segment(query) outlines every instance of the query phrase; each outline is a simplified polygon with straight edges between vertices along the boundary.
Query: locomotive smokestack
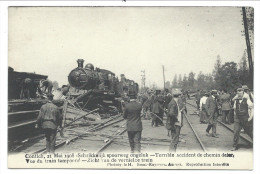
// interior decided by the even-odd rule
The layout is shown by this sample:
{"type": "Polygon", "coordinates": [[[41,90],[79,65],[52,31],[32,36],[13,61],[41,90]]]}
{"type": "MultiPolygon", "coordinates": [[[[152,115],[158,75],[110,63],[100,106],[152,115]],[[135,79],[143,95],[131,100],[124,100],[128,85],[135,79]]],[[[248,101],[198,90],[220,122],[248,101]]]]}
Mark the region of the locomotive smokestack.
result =
{"type": "Polygon", "coordinates": [[[77,60],[78,66],[78,67],[83,68],[84,59],[83,61],[83,59],[79,59],[77,60]]]}

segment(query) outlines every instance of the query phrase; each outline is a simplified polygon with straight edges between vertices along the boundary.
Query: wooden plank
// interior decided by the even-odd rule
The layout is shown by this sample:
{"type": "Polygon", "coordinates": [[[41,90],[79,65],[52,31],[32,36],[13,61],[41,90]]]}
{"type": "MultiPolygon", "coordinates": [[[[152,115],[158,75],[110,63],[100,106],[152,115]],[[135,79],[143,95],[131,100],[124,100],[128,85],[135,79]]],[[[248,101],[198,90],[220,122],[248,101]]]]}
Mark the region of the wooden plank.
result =
{"type": "Polygon", "coordinates": [[[63,116],[62,127],[64,127],[65,122],[66,118],[67,108],[67,103],[68,105],[67,99],[64,104],[63,111],[63,116]]]}
{"type": "Polygon", "coordinates": [[[8,129],[11,129],[23,126],[26,126],[27,125],[36,123],[36,118],[35,120],[31,120],[24,122],[17,123],[13,125],[9,126],[8,125],[8,129]]]}
{"type": "Polygon", "coordinates": [[[14,112],[8,113],[8,116],[16,115],[27,114],[33,113],[37,113],[41,110],[34,110],[30,111],[24,111],[14,112]]]}

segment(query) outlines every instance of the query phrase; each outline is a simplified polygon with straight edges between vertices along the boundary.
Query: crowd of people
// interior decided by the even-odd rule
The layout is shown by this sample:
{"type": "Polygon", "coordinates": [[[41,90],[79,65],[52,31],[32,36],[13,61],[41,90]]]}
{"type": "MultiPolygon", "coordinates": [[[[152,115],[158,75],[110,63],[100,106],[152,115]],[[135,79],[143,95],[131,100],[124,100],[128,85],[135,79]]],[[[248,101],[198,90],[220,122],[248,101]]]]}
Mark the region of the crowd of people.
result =
{"type": "MultiPolygon", "coordinates": [[[[233,148],[230,150],[237,150],[239,137],[241,130],[243,130],[253,140],[253,104],[254,98],[252,93],[246,85],[245,85],[240,88],[236,89],[230,93],[225,89],[220,91],[216,90],[213,90],[209,92],[198,90],[195,96],[196,103],[200,118],[199,121],[203,124],[207,124],[205,132],[208,137],[218,138],[217,129],[217,122],[221,116],[223,124],[229,124],[234,123],[233,148]]],[[[139,103],[139,120],[141,123],[141,116],[145,119],[151,120],[151,126],[153,127],[164,126],[163,119],[166,115],[166,127],[171,135],[171,142],[169,150],[175,153],[179,140],[180,131],[183,125],[183,118],[184,114],[187,114],[186,99],[190,99],[190,95],[183,91],[173,91],[171,94],[168,90],[162,91],[157,90],[155,91],[149,90],[145,93],[138,96],[138,102],[132,98],[132,102],[139,103]]],[[[129,135],[129,141],[131,145],[131,151],[135,153],[135,143],[140,147],[140,138],[130,137],[129,135]]],[[[124,116],[127,121],[131,119],[131,108],[124,116]]],[[[140,148],[136,151],[140,153],[140,148]]],[[[138,114],[134,115],[138,117],[138,114]]],[[[131,123],[135,125],[135,122],[131,123]]],[[[139,131],[143,131],[140,128],[139,131]]],[[[141,136],[141,133],[137,134],[141,136]]]]}
{"type": "Polygon", "coordinates": [[[200,122],[203,124],[208,124],[206,131],[206,135],[210,136],[209,132],[212,127],[212,137],[218,138],[216,133],[216,129],[218,117],[222,117],[221,121],[225,124],[229,124],[234,123],[234,127],[233,146],[232,150],[238,150],[238,144],[239,136],[242,129],[252,140],[253,138],[253,117],[254,113],[253,106],[254,98],[253,94],[249,89],[247,85],[243,85],[242,87],[234,90],[235,91],[229,92],[225,89],[220,91],[214,90],[209,93],[202,91],[198,90],[195,96],[197,107],[199,111],[200,117],[200,122]]]}
{"type": "MultiPolygon", "coordinates": [[[[123,116],[126,120],[128,137],[132,154],[133,153],[140,153],[141,149],[141,136],[143,128],[141,118],[151,120],[151,126],[155,128],[159,126],[165,126],[168,131],[169,136],[171,136],[171,141],[169,149],[171,152],[175,152],[177,148],[180,134],[183,123],[183,118],[184,114],[187,114],[186,99],[189,98],[186,92],[178,90],[170,92],[167,90],[162,91],[158,90],[154,91],[149,89],[147,92],[139,95],[137,99],[133,96],[131,96],[130,101],[124,105],[123,116]],[[167,118],[164,125],[163,117],[167,118]]],[[[234,123],[233,148],[230,150],[237,150],[240,132],[242,128],[246,134],[253,139],[253,104],[254,98],[252,93],[247,86],[243,86],[235,90],[230,94],[225,89],[221,91],[214,90],[207,92],[198,90],[195,96],[195,98],[200,117],[200,122],[203,124],[207,124],[206,130],[206,135],[211,137],[218,138],[217,131],[217,125],[218,117],[222,115],[222,121],[226,124],[234,123]]],[[[43,105],[40,111],[36,127],[42,126],[46,129],[45,133],[47,142],[47,152],[54,153],[55,140],[57,129],[61,127],[61,116],[58,111],[57,107],[52,104],[53,94],[48,94],[49,103],[43,105]],[[42,120],[55,120],[50,122],[43,123],[42,120]]]]}

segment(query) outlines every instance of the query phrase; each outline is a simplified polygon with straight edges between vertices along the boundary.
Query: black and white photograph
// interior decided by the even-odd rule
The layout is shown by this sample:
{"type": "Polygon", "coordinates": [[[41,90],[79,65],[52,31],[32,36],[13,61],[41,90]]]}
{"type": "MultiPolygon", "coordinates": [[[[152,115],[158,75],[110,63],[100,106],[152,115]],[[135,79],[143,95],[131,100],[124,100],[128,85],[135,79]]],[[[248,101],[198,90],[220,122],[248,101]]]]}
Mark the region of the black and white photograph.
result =
{"type": "Polygon", "coordinates": [[[23,7],[9,6],[8,11],[8,168],[38,168],[137,169],[253,169],[254,115],[254,6],[217,6],[131,7],[111,7],[101,6],[65,7],[29,6],[23,7]]]}

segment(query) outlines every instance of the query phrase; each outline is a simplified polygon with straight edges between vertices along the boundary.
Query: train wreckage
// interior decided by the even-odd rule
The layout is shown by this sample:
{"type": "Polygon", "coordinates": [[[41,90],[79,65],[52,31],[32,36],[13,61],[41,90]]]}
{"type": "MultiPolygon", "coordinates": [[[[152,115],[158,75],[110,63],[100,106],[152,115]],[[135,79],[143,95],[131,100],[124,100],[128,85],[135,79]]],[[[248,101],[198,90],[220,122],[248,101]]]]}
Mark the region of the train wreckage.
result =
{"type": "MultiPolygon", "coordinates": [[[[95,68],[92,64],[88,64],[83,68],[84,60],[79,58],[77,61],[78,65],[75,69],[71,70],[68,76],[69,85],[63,85],[62,88],[57,89],[58,93],[58,97],[55,97],[53,103],[59,107],[63,115],[63,126],[68,126],[74,124],[89,124],[91,125],[100,123],[102,119],[112,117],[121,113],[125,101],[129,100],[130,97],[137,97],[139,86],[132,80],[127,79],[124,74],[121,74],[121,80],[118,79],[113,72],[105,69],[95,68]]],[[[34,127],[40,108],[44,104],[48,101],[44,92],[39,89],[39,84],[41,80],[46,80],[48,76],[33,73],[21,72],[16,72],[13,68],[9,67],[8,74],[9,72],[8,86],[9,90],[8,95],[8,117],[9,141],[12,142],[18,141],[39,133],[34,127]],[[28,98],[21,97],[24,89],[23,85],[25,80],[30,84],[30,93],[28,98]]]]}

